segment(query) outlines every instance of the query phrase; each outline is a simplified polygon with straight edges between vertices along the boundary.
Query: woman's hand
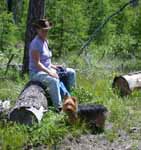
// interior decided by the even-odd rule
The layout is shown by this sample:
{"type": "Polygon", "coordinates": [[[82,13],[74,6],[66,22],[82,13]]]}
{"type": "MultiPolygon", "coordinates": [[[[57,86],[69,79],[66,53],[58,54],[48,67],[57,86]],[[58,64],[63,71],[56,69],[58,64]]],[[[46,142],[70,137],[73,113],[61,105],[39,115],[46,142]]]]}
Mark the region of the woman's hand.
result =
{"type": "Polygon", "coordinates": [[[51,64],[51,66],[52,68],[57,70],[58,67],[63,67],[63,65],[55,65],[51,64]]]}
{"type": "Polygon", "coordinates": [[[56,65],[56,68],[61,67],[63,67],[63,65],[56,65]]]}
{"type": "Polygon", "coordinates": [[[57,73],[50,71],[49,70],[48,74],[53,77],[59,79],[59,77],[57,73]]]}

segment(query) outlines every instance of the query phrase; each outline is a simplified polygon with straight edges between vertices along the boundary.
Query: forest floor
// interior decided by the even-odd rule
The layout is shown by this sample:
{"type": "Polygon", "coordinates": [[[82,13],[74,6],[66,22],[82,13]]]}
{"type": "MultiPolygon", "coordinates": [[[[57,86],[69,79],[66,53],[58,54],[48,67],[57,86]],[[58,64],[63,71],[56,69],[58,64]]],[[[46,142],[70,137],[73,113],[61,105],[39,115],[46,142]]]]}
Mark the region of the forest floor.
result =
{"type": "Polygon", "coordinates": [[[135,131],[131,131],[132,133],[132,135],[127,133],[123,130],[124,131],[119,130],[119,134],[117,138],[112,141],[108,140],[105,136],[104,134],[96,135],[91,134],[85,135],[81,135],[81,136],[77,138],[74,138],[71,136],[64,139],[60,146],[56,146],[56,150],[141,150],[141,141],[134,139],[133,139],[129,136],[136,136],[140,134],[140,128],[135,131]],[[138,131],[139,133],[137,133],[138,131]]]}
{"type": "MultiPolygon", "coordinates": [[[[77,65],[72,63],[72,68],[74,64],[74,67],[79,68],[77,71],[77,80],[78,86],[76,90],[72,92],[72,95],[76,96],[80,103],[97,103],[104,104],[108,109],[111,112],[106,122],[105,131],[100,134],[92,134],[81,124],[76,125],[72,126],[66,123],[64,114],[60,115],[55,113],[52,108],[50,110],[44,117],[40,124],[36,124],[32,127],[25,126],[11,123],[4,120],[0,120],[0,149],[5,150],[9,149],[12,150],[28,149],[43,150],[47,149],[50,150],[141,150],[141,91],[136,91],[126,97],[121,97],[113,92],[112,84],[114,77],[120,74],[124,74],[129,72],[138,71],[141,67],[140,61],[131,60],[126,62],[117,60],[110,61],[105,59],[100,62],[96,63],[92,66],[82,66],[79,69],[80,64],[77,65]]],[[[23,87],[28,80],[28,77],[21,79],[17,72],[10,69],[7,75],[11,79],[0,79],[0,99],[3,100],[10,99],[12,104],[13,105],[23,87]]],[[[0,71],[0,76],[2,77],[4,71],[0,71]]]]}

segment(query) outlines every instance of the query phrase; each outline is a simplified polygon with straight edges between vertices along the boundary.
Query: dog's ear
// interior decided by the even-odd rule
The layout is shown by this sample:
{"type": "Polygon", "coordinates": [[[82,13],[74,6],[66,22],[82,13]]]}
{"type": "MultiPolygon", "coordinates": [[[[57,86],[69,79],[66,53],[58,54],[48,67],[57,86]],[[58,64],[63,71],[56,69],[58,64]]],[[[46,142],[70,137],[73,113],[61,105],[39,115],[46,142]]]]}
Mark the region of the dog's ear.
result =
{"type": "Polygon", "coordinates": [[[77,98],[75,97],[71,97],[74,102],[75,106],[74,108],[76,109],[73,111],[77,111],[78,109],[78,105],[77,98]]]}
{"type": "Polygon", "coordinates": [[[75,104],[76,102],[77,104],[77,98],[72,96],[73,97],[71,97],[75,104]]]}

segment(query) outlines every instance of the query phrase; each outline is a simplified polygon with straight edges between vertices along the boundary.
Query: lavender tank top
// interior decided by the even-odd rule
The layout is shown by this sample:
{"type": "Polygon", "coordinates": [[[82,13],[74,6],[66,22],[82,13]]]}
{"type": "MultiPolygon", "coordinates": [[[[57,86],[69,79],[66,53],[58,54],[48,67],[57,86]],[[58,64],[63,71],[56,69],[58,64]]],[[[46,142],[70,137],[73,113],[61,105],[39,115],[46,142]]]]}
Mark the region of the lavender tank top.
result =
{"type": "Polygon", "coordinates": [[[50,68],[51,62],[52,53],[49,49],[48,47],[48,43],[45,39],[45,41],[42,41],[37,35],[32,41],[29,48],[29,71],[32,72],[36,73],[39,72],[38,68],[36,66],[34,61],[32,57],[32,51],[37,50],[35,51],[39,51],[40,55],[40,61],[45,67],[50,68]]]}

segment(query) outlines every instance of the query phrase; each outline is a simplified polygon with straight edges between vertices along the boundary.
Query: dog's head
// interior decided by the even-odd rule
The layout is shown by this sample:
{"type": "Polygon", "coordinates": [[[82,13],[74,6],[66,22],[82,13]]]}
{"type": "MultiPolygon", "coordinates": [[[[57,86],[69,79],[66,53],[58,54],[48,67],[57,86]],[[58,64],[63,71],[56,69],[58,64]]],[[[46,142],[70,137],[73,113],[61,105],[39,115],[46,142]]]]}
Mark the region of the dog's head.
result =
{"type": "Polygon", "coordinates": [[[66,113],[72,113],[77,112],[77,108],[78,106],[76,97],[69,96],[65,96],[64,98],[63,111],[66,113]]]}

